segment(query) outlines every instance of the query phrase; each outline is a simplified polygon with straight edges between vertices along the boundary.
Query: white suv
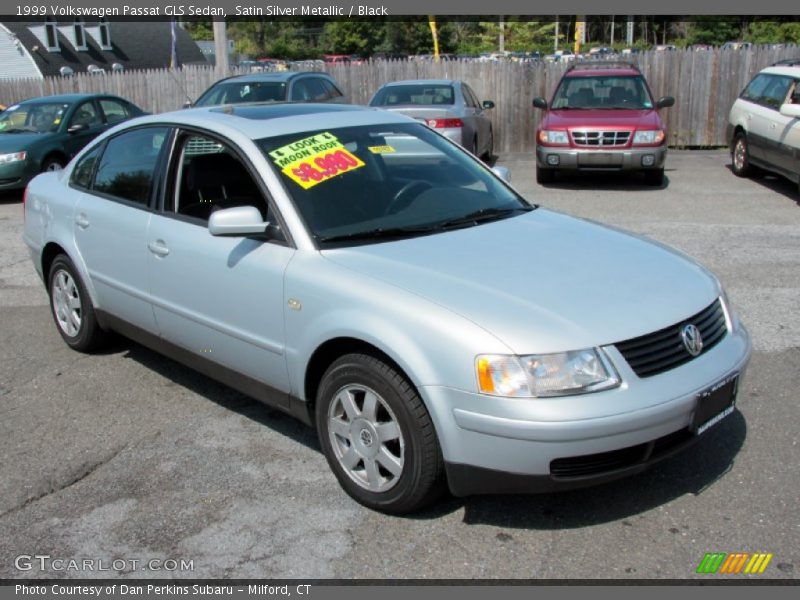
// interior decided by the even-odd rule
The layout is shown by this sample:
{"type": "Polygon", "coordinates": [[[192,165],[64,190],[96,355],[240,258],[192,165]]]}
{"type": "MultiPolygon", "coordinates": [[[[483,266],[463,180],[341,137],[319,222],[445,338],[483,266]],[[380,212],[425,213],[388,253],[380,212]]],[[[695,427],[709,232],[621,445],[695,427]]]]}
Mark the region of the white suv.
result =
{"type": "Polygon", "coordinates": [[[734,104],[730,112],[727,136],[732,155],[732,167],[735,174],[742,177],[756,174],[761,168],[786,177],[797,184],[800,192],[800,59],[783,61],[763,70],[751,80],[734,104]]]}

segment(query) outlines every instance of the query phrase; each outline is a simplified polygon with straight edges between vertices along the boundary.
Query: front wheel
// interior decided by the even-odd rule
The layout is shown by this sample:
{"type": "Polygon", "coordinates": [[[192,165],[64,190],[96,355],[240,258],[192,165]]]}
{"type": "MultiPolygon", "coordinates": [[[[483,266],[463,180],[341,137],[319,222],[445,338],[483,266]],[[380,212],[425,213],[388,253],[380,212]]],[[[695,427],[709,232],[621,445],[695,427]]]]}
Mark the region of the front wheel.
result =
{"type": "Polygon", "coordinates": [[[443,459],[431,418],[417,392],[402,374],[381,359],[365,354],[349,354],[338,359],[326,371],[318,391],[316,406],[316,420],[320,443],[330,466],[344,490],[359,503],[382,512],[397,514],[412,512],[435,500],[444,489],[443,459]]]}
{"type": "Polygon", "coordinates": [[[555,170],[553,169],[538,167],[537,165],[536,172],[536,179],[537,183],[541,184],[552,183],[555,178],[555,170]]]}
{"type": "Polygon", "coordinates": [[[60,159],[56,157],[48,157],[43,163],[41,168],[41,172],[49,172],[58,171],[62,170],[64,166],[64,162],[60,159]]]}
{"type": "Polygon", "coordinates": [[[105,333],[98,324],[91,300],[79,275],[71,260],[63,254],[56,257],[51,266],[48,280],[51,311],[58,330],[65,342],[74,350],[88,352],[100,346],[105,338],[105,333]]]}
{"type": "Polygon", "coordinates": [[[654,170],[649,170],[644,172],[645,183],[651,186],[658,187],[662,186],[664,181],[664,169],[656,169],[654,170]]]}
{"type": "Polygon", "coordinates": [[[742,132],[739,132],[734,139],[732,154],[732,169],[735,175],[742,177],[748,177],[754,174],[754,169],[750,163],[749,150],[749,146],[746,135],[742,132]]]}

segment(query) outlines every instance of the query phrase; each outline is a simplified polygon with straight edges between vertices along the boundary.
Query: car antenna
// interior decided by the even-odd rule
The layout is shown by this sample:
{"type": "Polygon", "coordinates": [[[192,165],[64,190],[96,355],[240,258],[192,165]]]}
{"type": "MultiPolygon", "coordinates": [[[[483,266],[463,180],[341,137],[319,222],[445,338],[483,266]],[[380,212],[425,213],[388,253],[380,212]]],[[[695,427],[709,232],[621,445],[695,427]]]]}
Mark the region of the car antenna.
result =
{"type": "Polygon", "coordinates": [[[170,76],[179,88],[179,89],[186,99],[189,104],[194,104],[191,98],[186,91],[183,85],[180,81],[174,74],[172,69],[166,69],[170,76]]]}

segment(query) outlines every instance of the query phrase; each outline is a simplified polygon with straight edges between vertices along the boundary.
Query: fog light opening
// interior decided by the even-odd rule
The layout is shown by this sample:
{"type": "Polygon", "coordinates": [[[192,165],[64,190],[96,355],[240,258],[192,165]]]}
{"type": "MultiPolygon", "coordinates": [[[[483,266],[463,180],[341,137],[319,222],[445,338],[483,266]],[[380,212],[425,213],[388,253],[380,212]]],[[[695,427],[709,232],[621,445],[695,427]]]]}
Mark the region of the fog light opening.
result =
{"type": "Polygon", "coordinates": [[[643,166],[647,167],[652,166],[655,164],[655,155],[651,154],[647,154],[642,156],[641,162],[643,166]]]}
{"type": "Polygon", "coordinates": [[[547,164],[551,166],[555,166],[559,165],[560,161],[560,159],[558,155],[550,154],[546,156],[546,160],[547,164]]]}

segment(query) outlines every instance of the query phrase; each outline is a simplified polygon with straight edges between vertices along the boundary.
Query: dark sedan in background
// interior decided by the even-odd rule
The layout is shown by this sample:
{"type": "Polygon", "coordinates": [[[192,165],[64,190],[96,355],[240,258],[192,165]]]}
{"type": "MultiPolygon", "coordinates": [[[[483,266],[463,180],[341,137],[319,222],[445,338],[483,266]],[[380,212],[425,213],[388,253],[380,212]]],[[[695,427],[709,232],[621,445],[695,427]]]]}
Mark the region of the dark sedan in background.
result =
{"type": "Polygon", "coordinates": [[[24,188],[35,175],[41,172],[61,169],[90,141],[115,124],[146,113],[129,101],[110,95],[69,94],[43,97],[24,101],[9,107],[0,114],[0,190],[10,190],[24,188]]]}
{"type": "Polygon", "coordinates": [[[301,102],[348,103],[348,99],[342,92],[334,78],[324,73],[316,72],[304,72],[283,71],[267,73],[257,73],[235,76],[223,79],[213,84],[193,103],[187,102],[185,108],[193,106],[210,106],[247,103],[292,101],[301,102]]]}
{"type": "Polygon", "coordinates": [[[492,157],[494,146],[494,138],[492,124],[486,111],[495,107],[494,102],[489,100],[481,102],[476,94],[467,83],[457,80],[408,80],[384,84],[370,100],[369,106],[381,108],[402,114],[424,122],[449,139],[459,144],[475,155],[488,160],[492,157]]]}

